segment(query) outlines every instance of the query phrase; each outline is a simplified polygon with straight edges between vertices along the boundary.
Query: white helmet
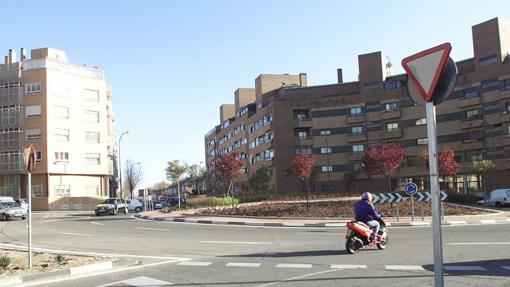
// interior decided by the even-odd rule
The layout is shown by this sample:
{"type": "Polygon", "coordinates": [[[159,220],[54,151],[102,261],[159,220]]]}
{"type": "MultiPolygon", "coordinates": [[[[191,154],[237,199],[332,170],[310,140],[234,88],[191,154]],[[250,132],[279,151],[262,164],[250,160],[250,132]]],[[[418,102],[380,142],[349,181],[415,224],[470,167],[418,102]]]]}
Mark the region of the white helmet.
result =
{"type": "Polygon", "coordinates": [[[373,198],[371,193],[369,192],[363,192],[361,198],[364,200],[372,201],[372,197],[373,198]]]}

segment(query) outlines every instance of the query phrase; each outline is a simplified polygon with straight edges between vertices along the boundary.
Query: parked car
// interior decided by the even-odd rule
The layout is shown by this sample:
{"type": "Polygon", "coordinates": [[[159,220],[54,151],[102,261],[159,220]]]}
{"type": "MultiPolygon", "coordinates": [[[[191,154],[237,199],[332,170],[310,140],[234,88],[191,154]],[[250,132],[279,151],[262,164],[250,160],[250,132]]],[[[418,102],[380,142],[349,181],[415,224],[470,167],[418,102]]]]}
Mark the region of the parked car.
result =
{"type": "Polygon", "coordinates": [[[23,208],[11,197],[0,197],[0,218],[5,221],[11,219],[18,218],[25,219],[27,215],[27,209],[23,208]]]}
{"type": "Polygon", "coordinates": [[[28,204],[26,200],[24,199],[15,199],[15,200],[20,206],[21,207],[25,209],[26,210],[28,210],[28,204]]]}
{"type": "Polygon", "coordinates": [[[95,210],[96,217],[102,214],[104,214],[109,215],[107,214],[113,215],[117,214],[119,211],[124,213],[125,214],[129,213],[128,212],[128,207],[125,200],[117,198],[107,198],[103,203],[96,205],[95,210]]]}
{"type": "MultiPolygon", "coordinates": [[[[179,202],[179,197],[173,197],[167,200],[168,204],[168,205],[173,206],[177,206],[179,202]]],[[[184,204],[186,201],[184,197],[181,197],[181,204],[184,204]]]]}
{"type": "Polygon", "coordinates": [[[128,211],[133,211],[137,212],[137,213],[142,211],[143,210],[143,206],[142,202],[141,202],[137,199],[128,199],[127,201],[128,211]]]}
{"type": "MultiPolygon", "coordinates": [[[[510,205],[510,189],[496,189],[492,191],[491,191],[487,199],[487,204],[492,206],[501,207],[502,207],[506,205],[510,205]]],[[[477,202],[477,204],[484,204],[486,200],[482,199],[477,202]]]]}
{"type": "Polygon", "coordinates": [[[153,209],[155,210],[162,209],[163,207],[163,203],[160,201],[154,201],[153,204],[153,209]]]}

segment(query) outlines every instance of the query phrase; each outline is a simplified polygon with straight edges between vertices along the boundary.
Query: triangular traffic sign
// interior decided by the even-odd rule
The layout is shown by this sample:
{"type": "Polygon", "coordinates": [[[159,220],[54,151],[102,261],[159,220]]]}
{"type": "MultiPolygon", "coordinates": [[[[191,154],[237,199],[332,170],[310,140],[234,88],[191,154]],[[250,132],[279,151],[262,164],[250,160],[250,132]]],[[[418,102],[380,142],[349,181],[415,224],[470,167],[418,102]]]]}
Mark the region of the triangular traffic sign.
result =
{"type": "Polygon", "coordinates": [[[445,43],[440,45],[423,51],[405,58],[402,61],[402,66],[415,85],[418,91],[426,102],[432,101],[432,96],[436,87],[436,85],[447,61],[452,48],[450,43],[445,43]]]}

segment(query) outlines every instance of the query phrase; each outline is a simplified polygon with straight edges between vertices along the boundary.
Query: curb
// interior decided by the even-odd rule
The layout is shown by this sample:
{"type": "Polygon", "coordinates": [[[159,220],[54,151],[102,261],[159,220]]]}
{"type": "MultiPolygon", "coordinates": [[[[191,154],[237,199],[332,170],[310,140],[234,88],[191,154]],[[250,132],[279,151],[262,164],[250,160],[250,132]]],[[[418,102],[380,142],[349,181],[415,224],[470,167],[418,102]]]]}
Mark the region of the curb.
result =
{"type": "MultiPolygon", "coordinates": [[[[221,225],[261,226],[268,227],[344,227],[346,223],[351,220],[340,220],[336,222],[320,223],[300,223],[284,222],[280,223],[268,222],[256,222],[234,221],[224,221],[202,220],[194,218],[190,219],[183,217],[153,217],[145,215],[136,214],[134,217],[146,220],[171,222],[186,223],[210,224],[221,225]]],[[[497,221],[495,220],[485,220],[465,221],[443,221],[441,225],[453,225],[486,224],[491,224],[510,223],[510,219],[501,219],[497,221]]],[[[387,226],[392,227],[406,227],[427,226],[431,226],[431,222],[425,221],[417,221],[415,222],[387,222],[387,226]]]]}
{"type": "Polygon", "coordinates": [[[80,266],[70,268],[47,272],[41,272],[19,276],[15,276],[5,277],[0,280],[0,287],[7,286],[12,286],[16,284],[31,283],[41,280],[53,279],[88,274],[100,271],[110,270],[115,268],[122,267],[129,265],[128,263],[133,263],[133,261],[125,260],[112,260],[80,266]]]}

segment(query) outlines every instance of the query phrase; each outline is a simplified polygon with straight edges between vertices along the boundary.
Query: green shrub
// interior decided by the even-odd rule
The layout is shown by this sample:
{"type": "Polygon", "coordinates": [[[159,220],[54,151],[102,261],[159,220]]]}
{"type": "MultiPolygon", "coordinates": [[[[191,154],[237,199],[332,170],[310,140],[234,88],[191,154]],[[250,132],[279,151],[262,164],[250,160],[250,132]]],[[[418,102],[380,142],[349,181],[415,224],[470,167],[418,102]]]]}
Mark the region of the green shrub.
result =
{"type": "Polygon", "coordinates": [[[0,268],[5,269],[11,264],[11,260],[8,256],[4,255],[0,257],[0,268]]]}
{"type": "Polygon", "coordinates": [[[63,255],[59,254],[55,257],[55,262],[56,260],[57,264],[61,265],[65,263],[65,257],[63,255]]]}
{"type": "Polygon", "coordinates": [[[452,192],[448,192],[448,194],[447,201],[452,203],[471,204],[477,204],[475,203],[479,200],[478,199],[474,194],[464,194],[452,192]]]}
{"type": "Polygon", "coordinates": [[[186,205],[191,208],[211,207],[216,205],[217,201],[217,198],[215,197],[206,197],[202,196],[202,197],[193,198],[189,199],[186,201],[186,205]]]}
{"type": "Polygon", "coordinates": [[[235,205],[240,203],[238,198],[233,198],[229,196],[227,196],[225,197],[216,198],[216,205],[225,206],[229,206],[233,204],[235,205]]]}

